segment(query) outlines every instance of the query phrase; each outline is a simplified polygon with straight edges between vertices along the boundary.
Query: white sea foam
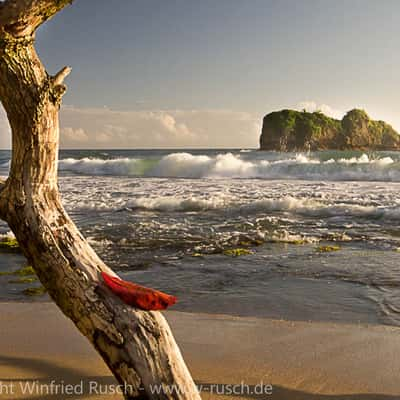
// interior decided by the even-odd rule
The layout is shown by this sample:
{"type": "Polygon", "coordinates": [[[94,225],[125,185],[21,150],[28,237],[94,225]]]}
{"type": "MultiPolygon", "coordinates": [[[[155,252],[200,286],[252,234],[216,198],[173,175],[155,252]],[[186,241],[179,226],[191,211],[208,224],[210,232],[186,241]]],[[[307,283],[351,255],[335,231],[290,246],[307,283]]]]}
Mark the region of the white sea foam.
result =
{"type": "Polygon", "coordinates": [[[15,236],[12,231],[8,231],[8,232],[1,234],[0,235],[0,241],[12,240],[15,239],[15,236]]]}
{"type": "Polygon", "coordinates": [[[353,216],[358,217],[371,217],[375,218],[386,217],[400,217],[400,208],[391,208],[387,209],[373,206],[366,206],[355,204],[345,204],[341,203],[331,204],[313,200],[311,199],[301,199],[288,196],[280,199],[269,199],[261,200],[242,206],[243,210],[255,212],[287,212],[304,216],[321,217],[353,216]]]}
{"type": "Polygon", "coordinates": [[[236,215],[280,213],[317,218],[352,217],[363,218],[400,220],[400,206],[381,206],[343,203],[339,201],[331,202],[322,201],[311,198],[298,198],[291,196],[286,196],[279,198],[270,198],[252,201],[248,199],[244,200],[237,197],[221,194],[204,197],[188,196],[146,196],[133,198],[104,198],[96,200],[79,198],[68,201],[70,207],[77,210],[108,211],[115,211],[123,209],[163,212],[193,212],[215,210],[224,210],[236,215]]]}
{"type": "Polygon", "coordinates": [[[200,211],[205,210],[220,209],[226,206],[226,203],[222,197],[215,197],[210,199],[192,198],[161,197],[155,198],[148,198],[143,197],[131,200],[126,203],[126,208],[160,211],[166,212],[175,211],[200,211]]]}
{"type": "Polygon", "coordinates": [[[169,177],[176,177],[197,178],[207,176],[214,162],[213,158],[205,155],[201,155],[195,156],[188,153],[173,153],[162,158],[154,168],[146,172],[146,176],[169,177]]]}
{"type": "Polygon", "coordinates": [[[158,211],[192,211],[222,209],[229,209],[233,212],[250,213],[286,212],[298,215],[314,217],[341,217],[349,216],[371,218],[385,218],[400,219],[400,207],[391,207],[387,208],[354,204],[345,204],[341,203],[333,204],[327,204],[322,202],[309,199],[302,199],[287,196],[283,198],[259,200],[245,204],[238,204],[234,202],[229,203],[226,199],[217,197],[206,199],[166,197],[152,198],[138,198],[127,203],[127,207],[137,208],[158,211]]]}
{"type": "Polygon", "coordinates": [[[106,160],[93,158],[86,158],[78,159],[68,158],[59,161],[59,169],[63,171],[68,171],[84,175],[114,175],[118,176],[121,175],[125,176],[130,175],[138,175],[138,160],[129,158],[111,159],[106,160]]]}
{"type": "Polygon", "coordinates": [[[358,157],[322,160],[303,154],[293,156],[287,155],[279,159],[265,159],[260,157],[260,153],[256,152],[248,157],[230,153],[222,153],[215,156],[201,155],[194,155],[182,152],[169,154],[158,160],[149,161],[144,159],[123,158],[102,160],[89,158],[77,159],[68,158],[60,161],[59,168],[63,171],[69,171],[77,174],[92,175],[105,175],[163,177],[190,178],[247,178],[270,179],[287,179],[349,181],[391,181],[400,182],[400,163],[390,157],[372,158],[365,154],[358,157]]]}

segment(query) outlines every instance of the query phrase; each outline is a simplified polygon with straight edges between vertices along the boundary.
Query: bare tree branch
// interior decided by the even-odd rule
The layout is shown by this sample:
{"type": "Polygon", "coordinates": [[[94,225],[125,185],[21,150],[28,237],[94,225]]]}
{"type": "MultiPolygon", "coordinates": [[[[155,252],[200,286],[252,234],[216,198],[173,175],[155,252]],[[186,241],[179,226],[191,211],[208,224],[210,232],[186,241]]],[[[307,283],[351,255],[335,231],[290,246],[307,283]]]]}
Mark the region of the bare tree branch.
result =
{"type": "Polygon", "coordinates": [[[32,34],[36,29],[40,25],[67,5],[72,3],[73,0],[6,0],[0,4],[0,29],[10,34],[15,37],[21,37],[32,34]]]}
{"type": "Polygon", "coordinates": [[[72,70],[71,67],[65,66],[53,77],[53,82],[54,86],[61,85],[63,82],[66,76],[68,76],[72,70]]]}
{"type": "Polygon", "coordinates": [[[72,320],[81,333],[88,338],[120,383],[134,390],[125,394],[125,399],[178,400],[200,400],[200,396],[166,321],[160,312],[146,311],[127,306],[105,286],[100,273],[115,274],[98,256],[79,231],[62,206],[57,180],[57,170],[59,131],[58,111],[62,96],[66,89],[63,80],[71,70],[66,66],[53,77],[49,77],[34,48],[34,34],[37,27],[70,2],[66,0],[9,0],[4,3],[0,2],[0,98],[11,126],[13,141],[11,168],[6,184],[0,183],[0,218],[4,219],[14,233],[22,251],[28,259],[45,288],[64,314],[72,320]],[[161,393],[152,391],[156,386],[163,389],[161,393]],[[168,388],[177,388],[172,393],[168,388]]]}

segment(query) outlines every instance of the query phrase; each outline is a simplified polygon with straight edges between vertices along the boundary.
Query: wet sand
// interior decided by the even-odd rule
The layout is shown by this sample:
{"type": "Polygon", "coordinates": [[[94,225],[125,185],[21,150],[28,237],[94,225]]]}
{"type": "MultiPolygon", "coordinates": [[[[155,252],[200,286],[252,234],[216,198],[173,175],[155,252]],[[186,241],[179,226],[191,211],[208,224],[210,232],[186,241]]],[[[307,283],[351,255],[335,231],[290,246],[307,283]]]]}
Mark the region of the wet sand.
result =
{"type": "MultiPolygon", "coordinates": [[[[295,322],[205,314],[195,314],[170,311],[165,314],[169,321],[189,367],[197,383],[202,386],[204,399],[219,398],[294,400],[334,399],[383,400],[400,398],[400,328],[383,326],[351,325],[309,322],[295,322]],[[220,395],[223,389],[227,392],[234,389],[242,394],[220,395]],[[268,385],[272,385],[272,394],[268,394],[268,385]],[[241,388],[230,386],[243,384],[241,388]],[[265,392],[261,394],[261,384],[265,392]]],[[[10,303],[0,303],[0,399],[119,399],[123,397],[110,393],[107,384],[115,388],[116,382],[95,352],[69,321],[52,304],[10,303]],[[49,386],[52,380],[57,384],[83,385],[84,395],[57,394],[21,394],[21,384],[36,381],[35,391],[42,384],[49,386]],[[108,391],[108,395],[95,393],[100,389],[108,391]]]]}

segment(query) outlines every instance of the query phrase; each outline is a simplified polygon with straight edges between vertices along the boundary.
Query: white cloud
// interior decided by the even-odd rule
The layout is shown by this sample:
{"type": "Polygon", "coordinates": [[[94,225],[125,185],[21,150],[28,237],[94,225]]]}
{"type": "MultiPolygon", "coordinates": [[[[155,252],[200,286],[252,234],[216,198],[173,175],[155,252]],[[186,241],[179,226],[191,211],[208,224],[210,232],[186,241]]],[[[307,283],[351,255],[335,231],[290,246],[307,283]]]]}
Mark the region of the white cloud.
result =
{"type": "MultiPolygon", "coordinates": [[[[140,111],[118,111],[105,108],[80,108],[72,106],[63,106],[60,113],[60,143],[62,148],[149,148],[234,147],[242,148],[249,147],[258,147],[258,142],[261,129],[261,116],[245,112],[225,110],[162,110],[140,111]]],[[[11,140],[10,129],[4,109],[0,106],[0,148],[10,148],[11,140]]]]}
{"type": "Polygon", "coordinates": [[[105,108],[79,108],[72,106],[64,106],[61,111],[61,143],[64,148],[157,148],[202,147],[257,147],[261,126],[259,117],[249,113],[224,110],[169,110],[147,111],[118,111],[105,108]]]}
{"type": "Polygon", "coordinates": [[[71,127],[66,127],[61,129],[60,135],[61,141],[61,145],[63,145],[63,142],[72,143],[84,143],[88,141],[88,136],[82,128],[74,129],[71,127]]]}
{"type": "Polygon", "coordinates": [[[340,110],[333,108],[326,104],[318,104],[317,102],[313,101],[305,101],[298,103],[296,108],[300,110],[304,110],[304,109],[309,112],[321,111],[321,112],[330,117],[337,119],[342,119],[345,114],[346,113],[341,110],[340,110]]]}

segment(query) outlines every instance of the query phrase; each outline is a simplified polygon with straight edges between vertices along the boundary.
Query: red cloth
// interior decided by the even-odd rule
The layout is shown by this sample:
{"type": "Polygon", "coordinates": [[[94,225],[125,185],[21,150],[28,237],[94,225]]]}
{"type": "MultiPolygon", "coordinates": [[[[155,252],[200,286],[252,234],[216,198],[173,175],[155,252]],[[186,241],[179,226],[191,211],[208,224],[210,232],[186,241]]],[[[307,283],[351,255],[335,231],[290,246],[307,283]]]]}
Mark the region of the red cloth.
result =
{"type": "Polygon", "coordinates": [[[107,287],[127,304],[144,310],[162,310],[176,303],[177,299],[175,296],[169,295],[162,292],[123,280],[115,276],[111,276],[104,272],[101,273],[101,274],[107,287]]]}

